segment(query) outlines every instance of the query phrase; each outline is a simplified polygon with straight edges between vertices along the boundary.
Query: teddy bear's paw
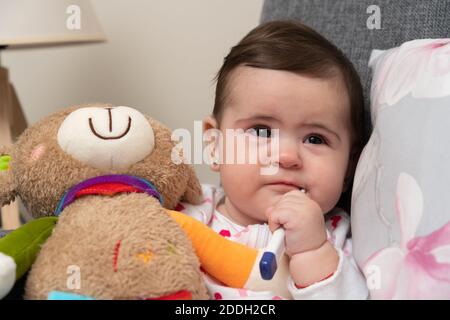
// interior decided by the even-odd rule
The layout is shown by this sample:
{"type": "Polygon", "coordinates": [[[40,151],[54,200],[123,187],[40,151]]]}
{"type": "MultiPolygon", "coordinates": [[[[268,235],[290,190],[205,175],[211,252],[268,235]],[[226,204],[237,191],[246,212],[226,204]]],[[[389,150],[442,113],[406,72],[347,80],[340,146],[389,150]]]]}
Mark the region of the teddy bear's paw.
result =
{"type": "Polygon", "coordinates": [[[0,252],[0,299],[6,296],[10,291],[14,285],[16,276],[16,265],[14,261],[11,257],[4,254],[0,252]]]}

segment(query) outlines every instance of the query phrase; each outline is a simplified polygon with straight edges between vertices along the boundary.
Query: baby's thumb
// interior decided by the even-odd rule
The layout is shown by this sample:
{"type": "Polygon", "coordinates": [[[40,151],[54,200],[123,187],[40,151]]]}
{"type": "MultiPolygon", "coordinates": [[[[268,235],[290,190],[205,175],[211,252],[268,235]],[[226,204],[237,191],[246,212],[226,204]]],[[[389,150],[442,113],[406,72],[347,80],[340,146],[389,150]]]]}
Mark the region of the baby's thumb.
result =
{"type": "Polygon", "coordinates": [[[267,218],[270,231],[273,232],[277,229],[278,229],[279,225],[278,223],[274,222],[272,218],[271,219],[271,215],[275,207],[273,206],[271,206],[266,209],[266,216],[267,218]]]}

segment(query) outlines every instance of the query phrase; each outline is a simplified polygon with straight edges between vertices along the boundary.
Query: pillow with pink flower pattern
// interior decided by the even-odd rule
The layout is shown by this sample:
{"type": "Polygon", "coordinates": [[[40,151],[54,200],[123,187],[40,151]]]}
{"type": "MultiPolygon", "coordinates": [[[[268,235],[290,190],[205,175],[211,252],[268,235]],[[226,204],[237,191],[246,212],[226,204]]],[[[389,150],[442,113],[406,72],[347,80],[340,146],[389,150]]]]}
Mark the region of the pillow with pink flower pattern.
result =
{"type": "Polygon", "coordinates": [[[398,47],[384,51],[374,51],[369,62],[373,72],[371,92],[371,116],[373,124],[373,131],[358,163],[354,181],[352,200],[352,233],[355,259],[366,276],[372,299],[450,299],[450,39],[421,39],[407,42],[398,47]]]}

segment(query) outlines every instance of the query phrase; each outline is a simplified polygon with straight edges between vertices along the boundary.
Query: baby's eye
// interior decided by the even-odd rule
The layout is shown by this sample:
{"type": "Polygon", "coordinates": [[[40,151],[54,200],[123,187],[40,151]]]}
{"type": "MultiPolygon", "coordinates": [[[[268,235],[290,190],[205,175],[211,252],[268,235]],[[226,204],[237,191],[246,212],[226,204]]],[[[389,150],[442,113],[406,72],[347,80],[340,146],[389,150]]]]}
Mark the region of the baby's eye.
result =
{"type": "Polygon", "coordinates": [[[315,144],[325,144],[326,142],[324,138],[319,135],[311,135],[307,137],[305,141],[306,143],[315,144]]]}
{"type": "Polygon", "coordinates": [[[270,127],[262,125],[257,125],[247,130],[252,134],[262,138],[270,138],[272,133],[271,130],[272,130],[270,127]]]}

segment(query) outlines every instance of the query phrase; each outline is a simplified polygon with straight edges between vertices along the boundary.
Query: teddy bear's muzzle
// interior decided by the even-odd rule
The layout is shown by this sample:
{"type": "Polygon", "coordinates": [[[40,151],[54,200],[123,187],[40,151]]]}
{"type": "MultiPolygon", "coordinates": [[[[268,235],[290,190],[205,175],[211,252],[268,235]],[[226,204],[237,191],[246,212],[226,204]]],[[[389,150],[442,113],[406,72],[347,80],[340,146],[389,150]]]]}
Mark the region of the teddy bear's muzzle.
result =
{"type": "Polygon", "coordinates": [[[59,128],[57,138],[59,146],[67,153],[76,159],[84,163],[99,169],[108,170],[118,170],[125,169],[148,156],[152,151],[154,147],[154,132],[148,120],[137,109],[121,106],[113,108],[111,107],[103,108],[95,107],[81,108],[69,114],[59,128]]]}

